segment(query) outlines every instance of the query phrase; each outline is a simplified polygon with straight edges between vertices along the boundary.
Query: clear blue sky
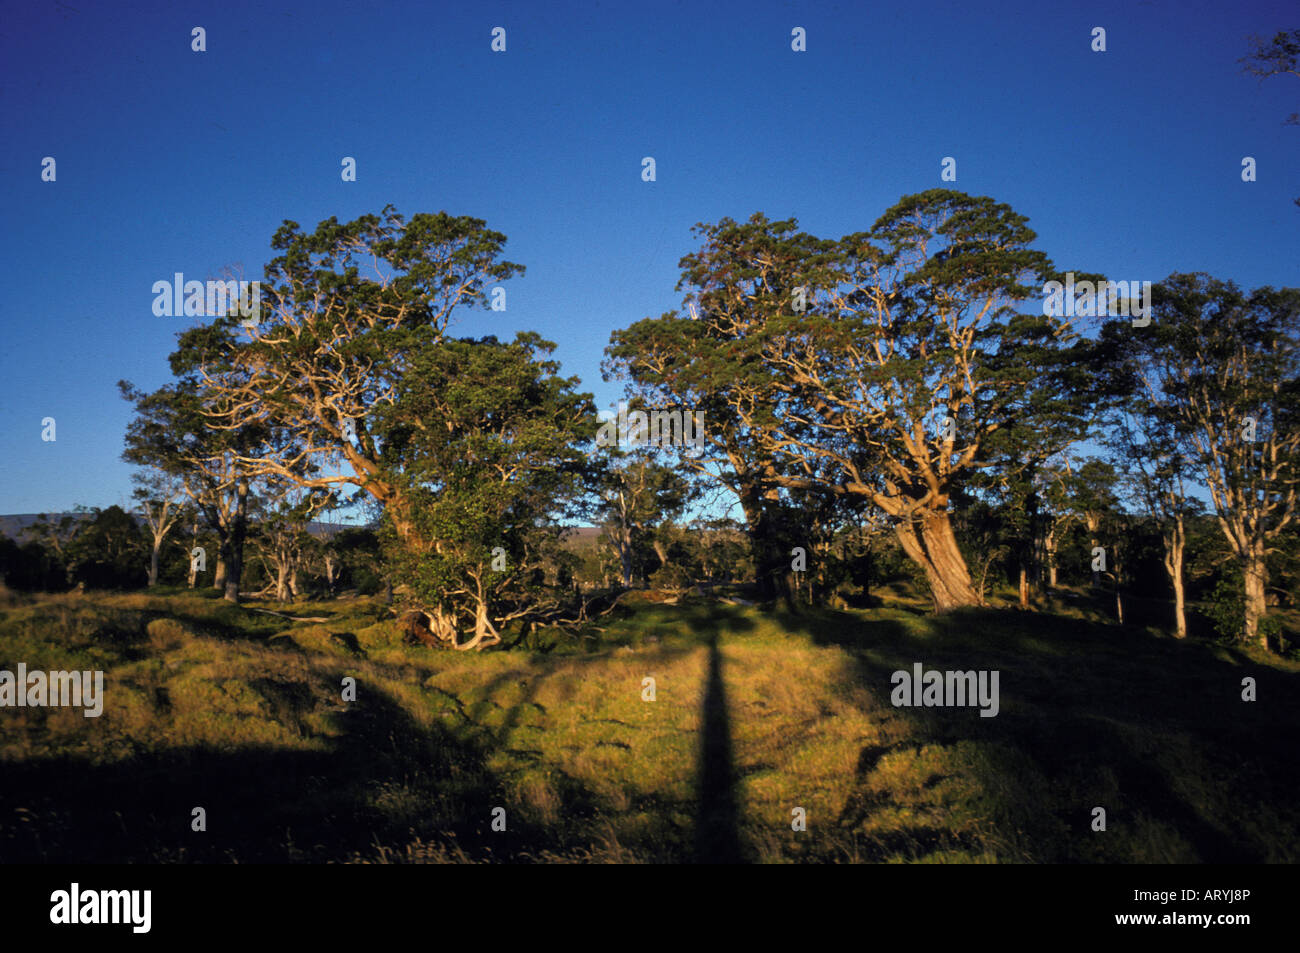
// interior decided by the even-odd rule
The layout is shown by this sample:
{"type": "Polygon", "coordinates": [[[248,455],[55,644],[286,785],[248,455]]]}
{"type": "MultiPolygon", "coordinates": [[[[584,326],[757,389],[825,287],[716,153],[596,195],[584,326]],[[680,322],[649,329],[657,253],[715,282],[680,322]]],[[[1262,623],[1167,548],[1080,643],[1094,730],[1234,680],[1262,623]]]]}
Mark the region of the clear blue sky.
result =
{"type": "Polygon", "coordinates": [[[463,311],[453,331],[475,336],[535,329],[559,344],[557,357],[608,407],[619,390],[600,381],[598,367],[611,330],[679,306],[677,259],[692,249],[691,224],[763,211],[829,238],[866,228],[902,195],[940,186],[941,158],[957,158],[957,189],[1003,200],[1025,215],[1058,266],[1101,272],[1117,280],[1159,280],[1174,270],[1204,270],[1247,286],[1300,284],[1300,129],[1282,123],[1300,104],[1300,80],[1286,75],[1261,82],[1240,72],[1249,37],[1300,25],[1295,3],[1098,2],[1084,3],[505,3],[109,3],[71,2],[5,3],[0,21],[0,205],[10,289],[0,300],[0,513],[52,511],[127,501],[130,469],[119,460],[129,408],[114,389],[120,377],[149,390],[166,383],[175,332],[196,319],[154,317],[151,285],[179,271],[201,281],[236,263],[260,278],[272,235],[284,218],[310,229],[332,214],[344,222],[392,203],[405,215],[442,210],[479,217],[508,236],[507,257],[527,266],[527,276],[509,283],[507,312],[463,311]],[[358,181],[340,181],[341,157],[357,158],[358,181]],[[1257,158],[1258,182],[1241,182],[1241,158],[1257,158]],[[1107,53],[1090,51],[1092,27],[1107,29],[1107,53]],[[507,52],[489,50],[494,26],[507,28],[507,52]],[[657,182],[641,181],[641,157],[657,159],[657,182]],[[41,182],[42,157],[57,159],[57,182],[41,182]],[[790,50],[793,27],[807,29],[807,53],[790,50]],[[205,27],[207,52],[191,52],[190,30],[205,27]],[[57,441],[41,441],[42,417],[56,418],[57,441]]]}

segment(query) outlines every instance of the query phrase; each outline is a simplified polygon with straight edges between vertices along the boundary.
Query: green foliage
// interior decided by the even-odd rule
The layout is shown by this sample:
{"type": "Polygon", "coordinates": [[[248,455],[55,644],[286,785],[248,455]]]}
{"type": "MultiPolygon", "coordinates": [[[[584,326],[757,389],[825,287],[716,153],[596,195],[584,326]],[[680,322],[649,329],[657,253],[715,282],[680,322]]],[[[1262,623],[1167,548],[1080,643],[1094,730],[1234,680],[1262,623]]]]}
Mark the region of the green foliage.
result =
{"type": "MultiPolygon", "coordinates": [[[[1245,607],[1243,575],[1240,567],[1234,559],[1224,566],[1206,602],[1205,611],[1212,622],[1215,630],[1226,643],[1238,643],[1243,637],[1245,618],[1245,607]]],[[[1282,630],[1281,619],[1274,613],[1259,619],[1259,632],[1270,641],[1276,640],[1282,630]]]]}
{"type": "MultiPolygon", "coordinates": [[[[1042,281],[1058,276],[1023,216],[989,198],[940,189],[903,197],[867,231],[831,241],[798,232],[795,220],[771,221],[758,212],[743,226],[730,219],[696,227],[704,246],[681,262],[695,319],[669,314],[640,322],[612,337],[606,371],[626,378],[651,406],[675,402],[704,408],[711,424],[703,468],[740,497],[762,578],[780,571],[791,545],[824,542],[852,515],[846,501],[868,502],[902,524],[926,525],[932,536],[912,548],[920,557],[945,541],[948,498],[982,481],[981,471],[999,470],[992,480],[1031,496],[1034,466],[1060,449],[1084,427],[1088,389],[1079,386],[1089,349],[1064,321],[1018,307],[1041,296],[1042,281]],[[950,435],[936,425],[942,415],[954,421],[950,435]]],[[[956,554],[946,553],[929,566],[948,600],[965,601],[970,588],[956,554]]]]}
{"type": "Polygon", "coordinates": [[[1230,568],[1223,572],[1210,594],[1206,609],[1207,614],[1213,622],[1215,629],[1224,640],[1237,641],[1241,639],[1244,627],[1245,609],[1242,575],[1239,568],[1230,568]]]}
{"type": "Polygon", "coordinates": [[[576,380],[558,377],[558,364],[544,358],[555,346],[532,334],[520,334],[513,343],[503,344],[494,339],[448,339],[413,354],[394,401],[372,415],[371,430],[382,442],[382,477],[400,489],[401,505],[389,508],[384,529],[385,555],[398,580],[409,586],[417,605],[436,607],[472,620],[481,606],[491,614],[543,599],[547,583],[536,572],[548,561],[553,570],[560,539],[556,521],[572,511],[588,482],[590,466],[584,444],[595,436],[595,412],[588,395],[574,391],[576,380]]]}
{"type": "Polygon", "coordinates": [[[149,545],[133,518],[119,507],[115,505],[95,512],[93,517],[83,525],[68,546],[68,558],[74,582],[83,582],[90,588],[135,588],[143,584],[147,567],[149,545]]]}

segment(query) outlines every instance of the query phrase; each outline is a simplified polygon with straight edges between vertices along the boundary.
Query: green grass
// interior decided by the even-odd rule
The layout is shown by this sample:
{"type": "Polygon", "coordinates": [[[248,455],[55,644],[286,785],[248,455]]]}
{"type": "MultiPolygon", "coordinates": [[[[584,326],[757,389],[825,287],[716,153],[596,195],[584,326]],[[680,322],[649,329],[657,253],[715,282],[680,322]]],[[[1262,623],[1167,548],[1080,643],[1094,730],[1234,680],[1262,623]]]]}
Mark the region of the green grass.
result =
{"type": "Polygon", "coordinates": [[[452,654],[404,644],[382,605],[368,599],[293,605],[288,612],[329,621],[297,624],[182,590],[146,595],[78,594],[7,600],[0,609],[0,667],[104,669],[107,695],[103,717],[87,720],[77,709],[0,709],[0,861],[551,861],[678,862],[719,858],[765,862],[1294,862],[1300,858],[1295,739],[1300,722],[1300,664],[1209,641],[1176,642],[1148,626],[1109,625],[1083,606],[1047,614],[991,609],[933,617],[904,597],[872,610],[775,614],[719,603],[637,604],[580,636],[544,631],[519,650],[452,654]],[[889,675],[916,662],[929,669],[999,669],[1000,715],[981,719],[976,708],[894,708],[889,675]],[[1241,678],[1257,679],[1258,702],[1241,701],[1241,678]],[[207,810],[207,832],[189,829],[194,806],[207,810]],[[507,831],[490,829],[494,807],[506,808],[507,831]],[[806,810],[807,832],[790,830],[795,807],[806,810]],[[344,677],[357,680],[357,701],[340,697],[344,677]],[[1096,806],[1107,811],[1107,831],[1090,829],[1096,806]],[[655,679],[655,701],[641,700],[646,677],[655,679]]]}

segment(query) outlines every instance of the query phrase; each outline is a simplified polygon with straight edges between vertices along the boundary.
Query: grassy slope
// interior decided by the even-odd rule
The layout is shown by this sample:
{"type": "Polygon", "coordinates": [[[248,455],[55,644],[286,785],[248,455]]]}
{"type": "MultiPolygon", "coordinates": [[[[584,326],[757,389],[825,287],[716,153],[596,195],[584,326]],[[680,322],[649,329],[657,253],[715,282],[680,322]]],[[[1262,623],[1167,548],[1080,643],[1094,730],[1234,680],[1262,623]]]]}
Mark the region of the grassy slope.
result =
{"type": "Polygon", "coordinates": [[[0,614],[0,668],[105,669],[107,702],[102,718],[87,719],[76,709],[0,709],[0,861],[567,860],[657,861],[1194,862],[1300,860],[1295,740],[1300,721],[1300,664],[1060,614],[987,610],[934,618],[899,600],[882,609],[781,616],[721,604],[640,605],[597,635],[546,642],[537,650],[462,655],[404,646],[381,606],[368,600],[293,606],[293,614],[331,617],[326,624],[294,624],[183,591],[164,595],[64,595],[11,605],[0,614]],[[928,668],[1000,670],[1001,713],[981,719],[977,709],[895,708],[889,702],[890,674],[920,661],[928,668]],[[1240,701],[1244,675],[1257,678],[1259,702],[1240,701]],[[491,809],[506,808],[507,832],[490,831],[491,809]],[[357,678],[358,701],[341,701],[343,677],[357,678]],[[1107,832],[1089,829],[1094,806],[1107,809],[1107,832]],[[808,831],[791,831],[793,807],[807,810],[808,831]],[[189,829],[194,806],[207,811],[207,831],[189,829]],[[645,677],[656,679],[656,701],[641,700],[645,677]]]}

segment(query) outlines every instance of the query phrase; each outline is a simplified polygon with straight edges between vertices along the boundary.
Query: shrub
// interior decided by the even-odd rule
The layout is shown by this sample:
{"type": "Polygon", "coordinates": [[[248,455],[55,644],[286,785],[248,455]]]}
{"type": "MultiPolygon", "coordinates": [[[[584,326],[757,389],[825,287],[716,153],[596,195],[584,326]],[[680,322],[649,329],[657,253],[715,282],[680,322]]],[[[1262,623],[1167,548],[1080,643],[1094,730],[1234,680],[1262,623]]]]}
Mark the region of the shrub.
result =
{"type": "Polygon", "coordinates": [[[176,620],[168,618],[159,618],[150,622],[146,628],[150,644],[156,651],[163,653],[178,649],[187,643],[194,635],[182,624],[176,620]]]}

